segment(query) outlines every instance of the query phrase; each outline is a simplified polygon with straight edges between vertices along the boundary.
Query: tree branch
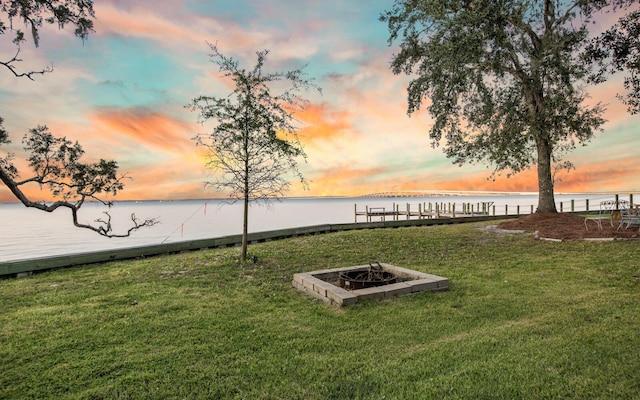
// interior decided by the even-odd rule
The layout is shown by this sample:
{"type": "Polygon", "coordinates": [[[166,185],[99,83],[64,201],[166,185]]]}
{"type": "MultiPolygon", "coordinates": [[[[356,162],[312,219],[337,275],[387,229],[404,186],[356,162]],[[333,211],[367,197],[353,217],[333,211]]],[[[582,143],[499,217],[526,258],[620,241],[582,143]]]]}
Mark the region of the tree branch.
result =
{"type": "MultiPolygon", "coordinates": [[[[15,178],[19,173],[8,157],[0,165],[0,180],[23,205],[51,213],[60,208],[71,209],[74,226],[87,229],[106,237],[126,237],[138,229],[155,225],[159,222],[157,218],[151,218],[141,221],[132,215],[133,226],[123,234],[114,234],[110,214],[108,219],[97,219],[98,225],[84,224],[79,222],[77,214],[87,199],[94,200],[110,207],[112,203],[101,199],[96,195],[101,193],[114,195],[124,187],[122,181],[127,175],[117,176],[117,164],[113,161],[101,161],[97,163],[85,164],[79,161],[84,152],[78,143],[73,144],[65,138],[57,138],[50,134],[45,126],[30,130],[32,134],[24,139],[25,149],[30,155],[28,160],[36,176],[18,181],[15,178]],[[50,203],[33,201],[22,191],[21,186],[34,182],[41,186],[48,186],[54,195],[61,199],[50,203]]],[[[4,143],[8,143],[6,137],[4,143]]]]}
{"type": "Polygon", "coordinates": [[[45,68],[39,71],[35,71],[25,72],[19,73],[16,69],[14,63],[22,62],[22,59],[18,58],[21,49],[19,45],[17,45],[17,50],[15,55],[10,60],[6,61],[0,61],[0,65],[2,65],[8,69],[16,78],[25,77],[33,81],[33,75],[43,75],[53,71],[53,66],[54,65],[50,64],[45,68]]]}

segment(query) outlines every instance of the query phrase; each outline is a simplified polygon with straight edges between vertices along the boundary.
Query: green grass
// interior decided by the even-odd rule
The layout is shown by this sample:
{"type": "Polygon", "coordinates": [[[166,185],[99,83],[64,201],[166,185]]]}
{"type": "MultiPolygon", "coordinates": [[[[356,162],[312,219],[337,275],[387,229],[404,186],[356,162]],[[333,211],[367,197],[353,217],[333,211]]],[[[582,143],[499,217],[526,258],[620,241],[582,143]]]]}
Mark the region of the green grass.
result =
{"type": "Polygon", "coordinates": [[[237,265],[238,249],[220,249],[59,270],[25,278],[0,280],[0,399],[143,399],[147,398],[188,399],[424,399],[428,398],[501,399],[640,399],[640,273],[637,241],[555,243],[535,240],[529,235],[501,236],[480,231],[481,223],[451,226],[358,231],[304,237],[252,245],[249,252],[259,258],[256,264],[237,265]],[[362,302],[343,310],[302,294],[291,287],[293,273],[366,263],[377,260],[446,277],[451,281],[449,292],[416,294],[391,300],[362,302]]]}

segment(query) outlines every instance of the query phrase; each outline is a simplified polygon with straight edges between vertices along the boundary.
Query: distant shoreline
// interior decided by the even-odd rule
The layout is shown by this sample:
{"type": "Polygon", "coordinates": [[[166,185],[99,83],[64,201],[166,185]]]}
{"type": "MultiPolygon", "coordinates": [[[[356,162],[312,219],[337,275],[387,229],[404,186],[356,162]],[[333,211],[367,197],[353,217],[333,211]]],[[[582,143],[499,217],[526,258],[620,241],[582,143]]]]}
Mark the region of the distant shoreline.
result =
{"type": "MultiPolygon", "coordinates": [[[[404,198],[427,197],[461,197],[484,196],[537,196],[539,192],[497,191],[446,190],[410,190],[404,191],[373,192],[361,195],[345,196],[286,196],[279,199],[272,199],[272,201],[285,200],[304,200],[349,199],[384,198],[404,198]]],[[[159,202],[187,202],[200,201],[204,202],[209,201],[232,202],[241,201],[225,197],[212,197],[210,198],[172,199],[133,199],[111,200],[115,203],[159,202]]],[[[572,195],[581,196],[594,195],[592,196],[640,194],[639,190],[631,190],[629,191],[584,192],[555,192],[554,195],[568,196],[572,195]]],[[[18,200],[1,202],[0,205],[5,204],[21,204],[18,200]]],[[[99,203],[94,201],[88,203],[99,203]]]]}

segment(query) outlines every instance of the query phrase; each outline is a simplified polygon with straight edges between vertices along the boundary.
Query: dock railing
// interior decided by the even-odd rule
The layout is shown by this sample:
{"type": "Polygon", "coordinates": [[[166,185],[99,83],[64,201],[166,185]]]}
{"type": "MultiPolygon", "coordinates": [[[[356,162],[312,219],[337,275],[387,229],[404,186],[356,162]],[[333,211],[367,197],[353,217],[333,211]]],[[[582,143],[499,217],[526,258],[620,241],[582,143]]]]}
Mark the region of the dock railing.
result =
{"type": "MultiPolygon", "coordinates": [[[[406,219],[424,219],[453,218],[479,216],[517,216],[535,213],[535,204],[496,205],[494,201],[484,201],[482,202],[423,202],[416,204],[405,203],[402,209],[398,203],[394,203],[390,206],[381,206],[371,207],[366,205],[363,211],[358,209],[358,204],[354,204],[354,222],[369,222],[376,220],[383,221],[389,220],[396,221],[406,219]],[[358,219],[364,217],[364,221],[358,219]]],[[[598,211],[600,202],[604,198],[558,201],[555,206],[559,212],[582,212],[589,213],[598,211]]],[[[605,196],[607,200],[615,199],[616,203],[621,200],[620,194],[605,196]]],[[[628,202],[634,207],[634,194],[628,194],[628,202]]]]}

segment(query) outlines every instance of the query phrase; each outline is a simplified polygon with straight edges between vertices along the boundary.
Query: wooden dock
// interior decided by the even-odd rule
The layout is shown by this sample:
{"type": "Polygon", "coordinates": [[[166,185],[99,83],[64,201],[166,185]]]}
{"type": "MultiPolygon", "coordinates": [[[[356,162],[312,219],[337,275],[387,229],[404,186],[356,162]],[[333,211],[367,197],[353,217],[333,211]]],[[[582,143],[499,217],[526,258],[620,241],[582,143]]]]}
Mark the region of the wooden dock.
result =
{"type": "MultiPolygon", "coordinates": [[[[358,210],[356,203],[354,207],[355,224],[359,222],[359,217],[364,217],[365,222],[382,221],[394,221],[416,219],[432,219],[489,216],[503,216],[507,217],[533,214],[535,210],[534,204],[524,205],[505,205],[497,208],[493,201],[471,203],[467,202],[460,203],[428,202],[418,203],[416,208],[407,202],[404,209],[400,209],[400,205],[395,203],[390,207],[375,207],[365,206],[365,210],[358,210]]],[[[560,201],[556,203],[559,212],[583,212],[590,213],[599,209],[599,202],[606,198],[614,198],[617,204],[620,198],[620,194],[602,194],[600,198],[591,204],[589,199],[579,200],[585,204],[580,204],[575,200],[560,201]]],[[[409,196],[399,192],[385,192],[378,195],[392,198],[391,194],[405,195],[405,197],[417,197],[417,192],[409,196]]],[[[634,192],[628,195],[630,205],[634,206],[634,192]]],[[[378,194],[372,194],[363,197],[377,197],[378,194]]]]}
{"type": "Polygon", "coordinates": [[[399,204],[394,203],[390,209],[386,207],[373,207],[365,206],[365,210],[357,210],[357,204],[354,205],[355,222],[357,223],[359,217],[364,217],[367,222],[372,222],[374,218],[384,222],[388,219],[395,221],[402,219],[408,220],[413,218],[424,219],[451,218],[496,215],[494,202],[484,202],[475,204],[466,203],[462,204],[462,209],[456,210],[456,203],[427,203],[418,203],[417,210],[408,203],[405,205],[405,209],[401,209],[399,204]]]}

